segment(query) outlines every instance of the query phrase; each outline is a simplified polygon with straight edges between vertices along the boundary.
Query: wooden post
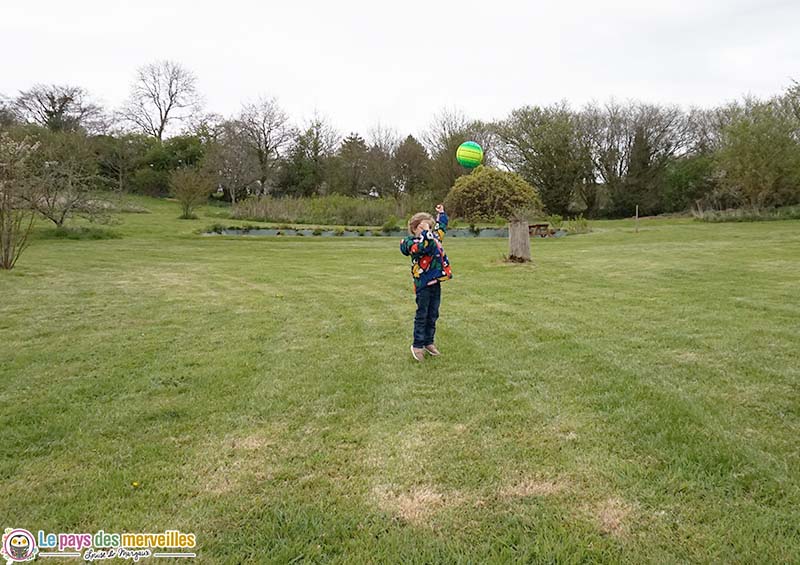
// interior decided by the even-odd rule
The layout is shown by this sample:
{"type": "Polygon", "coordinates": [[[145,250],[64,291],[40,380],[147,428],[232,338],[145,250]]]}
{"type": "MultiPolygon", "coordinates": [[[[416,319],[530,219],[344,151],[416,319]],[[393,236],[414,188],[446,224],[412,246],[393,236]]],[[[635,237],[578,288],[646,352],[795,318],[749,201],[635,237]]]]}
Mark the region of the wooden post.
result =
{"type": "Polygon", "coordinates": [[[636,205],[636,209],[635,226],[635,232],[638,233],[639,231],[639,207],[640,206],[636,205]]]}
{"type": "Polygon", "coordinates": [[[509,223],[509,260],[517,262],[529,262],[531,258],[529,224],[526,220],[511,220],[509,223]]]}

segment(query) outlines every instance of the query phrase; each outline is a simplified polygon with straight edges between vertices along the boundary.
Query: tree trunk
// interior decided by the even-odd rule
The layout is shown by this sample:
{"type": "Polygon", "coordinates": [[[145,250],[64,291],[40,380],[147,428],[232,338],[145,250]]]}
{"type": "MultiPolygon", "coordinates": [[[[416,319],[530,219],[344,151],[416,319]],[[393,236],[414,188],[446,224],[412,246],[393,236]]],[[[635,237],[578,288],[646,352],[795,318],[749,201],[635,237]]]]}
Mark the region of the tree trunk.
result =
{"type": "Polygon", "coordinates": [[[514,220],[509,223],[509,241],[510,249],[509,260],[515,262],[529,262],[531,258],[530,244],[529,225],[527,221],[521,220],[514,220]]]}

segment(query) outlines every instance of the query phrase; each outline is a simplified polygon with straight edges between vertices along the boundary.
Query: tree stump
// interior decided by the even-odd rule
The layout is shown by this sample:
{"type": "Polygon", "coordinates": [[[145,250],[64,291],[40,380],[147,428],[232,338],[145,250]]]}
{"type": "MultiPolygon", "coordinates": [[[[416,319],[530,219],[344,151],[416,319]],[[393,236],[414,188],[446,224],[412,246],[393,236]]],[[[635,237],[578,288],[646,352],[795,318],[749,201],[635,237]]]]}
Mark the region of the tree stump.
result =
{"type": "Polygon", "coordinates": [[[509,260],[515,262],[527,262],[531,261],[530,239],[529,230],[529,222],[522,220],[512,220],[509,224],[509,260]]]}

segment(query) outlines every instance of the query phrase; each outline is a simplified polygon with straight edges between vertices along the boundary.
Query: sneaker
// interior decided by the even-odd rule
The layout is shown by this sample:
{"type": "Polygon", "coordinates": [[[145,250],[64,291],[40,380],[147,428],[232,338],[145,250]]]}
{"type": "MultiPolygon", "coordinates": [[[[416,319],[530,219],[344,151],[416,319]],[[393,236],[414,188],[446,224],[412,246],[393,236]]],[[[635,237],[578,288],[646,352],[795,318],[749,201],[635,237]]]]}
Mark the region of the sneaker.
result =
{"type": "Polygon", "coordinates": [[[426,346],[425,345],[425,349],[431,356],[437,356],[441,354],[434,344],[430,344],[426,346]]]}
{"type": "Polygon", "coordinates": [[[421,362],[424,358],[424,349],[416,348],[412,345],[411,348],[411,352],[414,359],[421,362]]]}

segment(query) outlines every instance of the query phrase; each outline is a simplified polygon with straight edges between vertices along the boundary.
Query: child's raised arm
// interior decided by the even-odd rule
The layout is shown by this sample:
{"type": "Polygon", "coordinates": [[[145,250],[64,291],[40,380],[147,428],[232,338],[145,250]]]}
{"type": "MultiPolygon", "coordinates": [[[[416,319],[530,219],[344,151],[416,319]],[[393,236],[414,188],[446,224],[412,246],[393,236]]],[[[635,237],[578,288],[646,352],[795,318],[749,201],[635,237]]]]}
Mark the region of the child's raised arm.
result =
{"type": "Polygon", "coordinates": [[[447,228],[449,220],[448,216],[446,213],[442,204],[438,204],[436,207],[437,216],[436,214],[436,228],[439,232],[440,239],[442,238],[447,231],[447,228]]]}

